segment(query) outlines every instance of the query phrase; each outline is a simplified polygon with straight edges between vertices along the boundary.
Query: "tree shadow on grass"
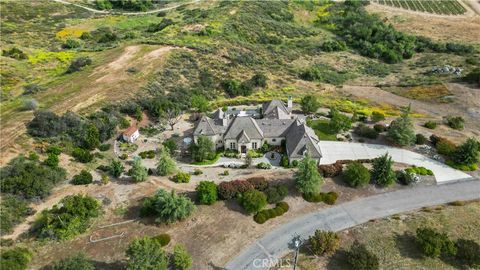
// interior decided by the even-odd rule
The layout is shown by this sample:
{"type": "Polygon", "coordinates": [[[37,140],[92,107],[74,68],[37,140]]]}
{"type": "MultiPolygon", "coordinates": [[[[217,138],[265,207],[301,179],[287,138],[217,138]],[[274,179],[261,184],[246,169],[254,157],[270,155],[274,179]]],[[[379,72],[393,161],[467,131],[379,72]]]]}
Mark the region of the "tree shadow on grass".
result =
{"type": "Polygon", "coordinates": [[[326,266],[326,269],[331,270],[338,270],[353,269],[347,261],[347,251],[342,249],[341,250],[337,250],[330,258],[326,266]]]}
{"type": "Polygon", "coordinates": [[[402,257],[405,257],[413,259],[420,259],[423,257],[415,241],[415,236],[410,233],[406,232],[403,234],[397,234],[394,236],[396,244],[396,246],[400,253],[402,257]]]}

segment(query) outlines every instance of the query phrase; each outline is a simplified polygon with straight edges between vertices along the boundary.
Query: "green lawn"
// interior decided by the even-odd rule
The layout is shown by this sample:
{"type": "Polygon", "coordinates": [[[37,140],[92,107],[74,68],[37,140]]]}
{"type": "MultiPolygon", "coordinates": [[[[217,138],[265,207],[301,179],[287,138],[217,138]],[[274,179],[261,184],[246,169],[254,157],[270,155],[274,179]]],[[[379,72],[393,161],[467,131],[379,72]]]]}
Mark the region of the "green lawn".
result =
{"type": "Polygon", "coordinates": [[[217,162],[218,160],[221,156],[221,154],[219,153],[217,153],[214,159],[201,161],[202,162],[195,162],[191,163],[194,165],[211,165],[217,162]]]}
{"type": "Polygon", "coordinates": [[[325,140],[336,141],[336,135],[337,133],[330,128],[329,124],[329,120],[310,120],[312,121],[307,121],[307,125],[313,129],[320,140],[325,140]]]}

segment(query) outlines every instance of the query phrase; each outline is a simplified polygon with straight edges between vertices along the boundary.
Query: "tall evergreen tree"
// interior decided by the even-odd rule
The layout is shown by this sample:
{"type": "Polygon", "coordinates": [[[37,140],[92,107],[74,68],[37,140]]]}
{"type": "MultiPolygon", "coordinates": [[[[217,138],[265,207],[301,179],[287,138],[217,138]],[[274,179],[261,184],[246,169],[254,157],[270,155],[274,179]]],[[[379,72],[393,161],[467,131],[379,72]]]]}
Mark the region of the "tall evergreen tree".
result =
{"type": "Polygon", "coordinates": [[[387,186],[395,182],[396,177],[395,173],[392,168],[393,162],[391,157],[390,157],[387,152],[385,155],[379,157],[374,160],[371,175],[372,178],[375,183],[380,186],[387,186]]]}
{"type": "Polygon", "coordinates": [[[408,107],[404,108],[403,112],[401,116],[391,123],[389,130],[388,128],[387,137],[393,142],[402,146],[410,145],[414,144],[416,140],[416,136],[413,128],[413,124],[410,117],[411,106],[409,105],[408,107]]]}
{"type": "Polygon", "coordinates": [[[320,186],[323,182],[323,179],[318,170],[317,166],[317,162],[308,155],[307,155],[298,163],[298,170],[295,174],[295,184],[297,189],[302,193],[307,194],[307,193],[312,194],[318,193],[320,190],[320,186]]]}
{"type": "Polygon", "coordinates": [[[132,178],[134,181],[135,182],[141,182],[145,181],[148,175],[148,171],[146,167],[142,166],[142,162],[141,164],[142,159],[139,157],[135,157],[134,160],[132,167],[129,171],[128,173],[132,178]]]}

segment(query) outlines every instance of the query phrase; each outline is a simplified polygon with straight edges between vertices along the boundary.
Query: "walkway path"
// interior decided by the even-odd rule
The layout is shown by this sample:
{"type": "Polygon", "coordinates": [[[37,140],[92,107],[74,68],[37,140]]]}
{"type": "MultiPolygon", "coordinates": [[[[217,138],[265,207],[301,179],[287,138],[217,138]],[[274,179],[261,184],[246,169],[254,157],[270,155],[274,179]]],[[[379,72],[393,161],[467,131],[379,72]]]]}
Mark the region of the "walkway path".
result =
{"type": "Polygon", "coordinates": [[[289,251],[292,238],[297,234],[304,240],[317,229],[340,231],[364,223],[370,220],[386,217],[394,214],[446,203],[458,200],[467,200],[480,199],[480,181],[472,180],[446,184],[407,189],[377,195],[341,204],[313,213],[305,215],[279,227],[252,244],[227,264],[226,269],[232,270],[259,269],[267,269],[289,251]]]}
{"type": "Polygon", "coordinates": [[[129,15],[140,15],[151,14],[163,11],[171,10],[179,7],[182,6],[194,3],[199,2],[199,0],[196,0],[189,2],[184,3],[169,7],[152,10],[148,11],[140,12],[124,12],[118,11],[104,10],[100,10],[88,7],[80,4],[72,3],[68,1],[64,0],[52,0],[63,4],[72,5],[90,11],[94,13],[103,14],[108,14],[129,15]]]}
{"type": "Polygon", "coordinates": [[[329,164],[333,163],[337,160],[352,159],[369,159],[378,157],[388,152],[396,162],[425,167],[433,171],[438,184],[447,182],[463,180],[472,178],[473,177],[461,171],[454,169],[449,166],[420,154],[410,151],[398,148],[381,145],[345,142],[327,141],[320,141],[320,146],[323,156],[321,160],[321,164],[329,164]]]}

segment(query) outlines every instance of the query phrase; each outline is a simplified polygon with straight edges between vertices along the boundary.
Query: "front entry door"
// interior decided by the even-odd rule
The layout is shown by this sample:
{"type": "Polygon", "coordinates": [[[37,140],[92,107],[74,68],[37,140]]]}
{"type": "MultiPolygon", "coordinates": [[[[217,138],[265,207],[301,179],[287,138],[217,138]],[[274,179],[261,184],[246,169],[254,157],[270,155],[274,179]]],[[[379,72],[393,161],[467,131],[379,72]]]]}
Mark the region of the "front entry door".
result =
{"type": "Polygon", "coordinates": [[[242,145],[241,148],[241,153],[242,153],[246,154],[247,152],[247,147],[244,145],[242,145]]]}

